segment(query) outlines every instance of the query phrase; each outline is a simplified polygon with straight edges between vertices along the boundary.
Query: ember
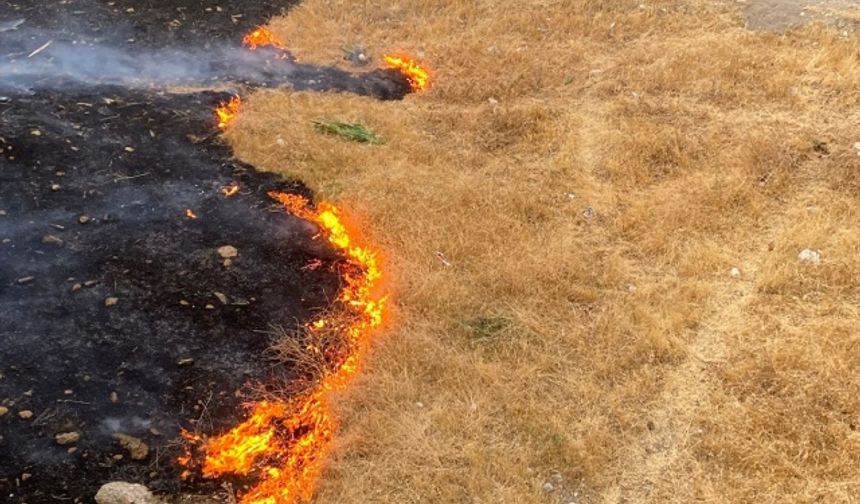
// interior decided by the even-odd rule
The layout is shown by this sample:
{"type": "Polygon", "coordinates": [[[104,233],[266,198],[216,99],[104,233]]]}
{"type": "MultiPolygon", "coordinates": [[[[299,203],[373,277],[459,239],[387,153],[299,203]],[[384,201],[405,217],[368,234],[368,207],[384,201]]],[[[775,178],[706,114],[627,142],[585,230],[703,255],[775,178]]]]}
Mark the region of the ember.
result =
{"type": "MultiPolygon", "coordinates": [[[[344,348],[334,348],[324,353],[332,360],[314,387],[293,399],[280,402],[263,401],[252,405],[248,419],[222,436],[206,440],[196,435],[185,434],[192,443],[203,445],[202,475],[213,479],[228,474],[241,476],[258,475],[259,483],[241,498],[243,504],[293,503],[300,499],[309,499],[328,453],[336,425],[329,403],[331,394],[347,385],[357,372],[369,345],[370,332],[381,324],[386,298],[375,294],[381,276],[375,251],[354,244],[354,235],[342,222],[340,209],[324,202],[315,209],[311,208],[307,199],[293,194],[269,193],[294,215],[317,224],[330,244],[345,255],[347,262],[344,272],[345,284],[337,298],[345,309],[329,317],[317,320],[306,326],[308,331],[334,330],[341,334],[344,348]]],[[[188,454],[178,461],[190,467],[195,464],[195,456],[188,454]]]]}
{"type": "Polygon", "coordinates": [[[198,216],[190,209],[186,209],[186,217],[190,219],[194,220],[198,219],[198,216]]]}
{"type": "Polygon", "coordinates": [[[422,91],[426,89],[429,85],[430,76],[428,70],[413,59],[407,56],[386,55],[383,58],[385,64],[390,68],[399,70],[408,80],[414,92],[422,91]]]}
{"type": "Polygon", "coordinates": [[[234,196],[239,193],[240,188],[239,183],[233,182],[228,186],[222,188],[222,192],[226,197],[230,197],[234,196]]]}

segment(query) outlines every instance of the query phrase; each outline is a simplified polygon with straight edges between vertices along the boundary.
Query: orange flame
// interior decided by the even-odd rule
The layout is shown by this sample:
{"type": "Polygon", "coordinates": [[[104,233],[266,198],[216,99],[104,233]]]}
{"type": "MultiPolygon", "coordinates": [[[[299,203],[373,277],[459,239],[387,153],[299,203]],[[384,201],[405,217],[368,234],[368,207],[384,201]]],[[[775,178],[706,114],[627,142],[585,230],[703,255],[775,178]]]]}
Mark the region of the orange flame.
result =
{"type": "Polygon", "coordinates": [[[414,92],[422,91],[426,89],[429,85],[430,78],[429,71],[413,59],[407,56],[385,55],[383,58],[385,64],[390,68],[399,70],[408,80],[414,92]]]}
{"type": "Polygon", "coordinates": [[[186,217],[190,219],[198,219],[198,216],[190,209],[186,209],[186,217]]]}
{"type": "Polygon", "coordinates": [[[222,188],[221,191],[224,196],[229,197],[235,196],[239,192],[240,188],[239,184],[237,182],[233,182],[228,186],[222,188]]]}
{"type": "Polygon", "coordinates": [[[259,27],[245,36],[242,43],[253,51],[259,47],[273,46],[278,49],[284,49],[285,45],[277,36],[265,27],[259,27]]]}
{"type": "MultiPolygon", "coordinates": [[[[271,197],[283,204],[290,213],[318,225],[328,242],[345,255],[348,265],[344,276],[345,284],[337,298],[346,309],[342,316],[316,320],[307,326],[309,331],[332,327],[342,331],[347,347],[328,356],[334,361],[313,389],[287,402],[260,402],[253,404],[248,418],[225,434],[206,440],[186,433],[186,437],[193,443],[201,444],[205,458],[202,465],[202,476],[214,478],[226,475],[253,476],[258,479],[258,484],[241,497],[241,504],[289,504],[310,498],[330,448],[337,422],[330,411],[331,392],[343,389],[356,374],[368,348],[370,332],[381,324],[386,298],[375,295],[381,275],[376,253],[371,249],[354,244],[354,236],[342,221],[340,209],[323,202],[315,209],[310,207],[307,199],[297,195],[270,192],[271,197]]],[[[192,455],[178,459],[182,465],[190,466],[195,462],[192,455]]]]}
{"type": "Polygon", "coordinates": [[[240,96],[234,96],[227,102],[221,102],[215,110],[215,114],[218,121],[218,127],[225,130],[235,119],[241,108],[242,102],[240,96]]]}

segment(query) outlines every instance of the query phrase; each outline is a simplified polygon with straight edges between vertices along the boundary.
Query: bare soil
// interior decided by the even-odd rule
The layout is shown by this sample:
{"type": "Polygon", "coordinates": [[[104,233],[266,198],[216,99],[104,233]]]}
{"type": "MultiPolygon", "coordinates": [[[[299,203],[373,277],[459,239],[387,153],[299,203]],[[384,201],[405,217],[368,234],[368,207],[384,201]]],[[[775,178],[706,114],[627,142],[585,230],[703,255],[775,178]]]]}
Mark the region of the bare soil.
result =
{"type": "Polygon", "coordinates": [[[801,26],[813,22],[821,22],[835,26],[839,28],[856,26],[856,20],[852,20],[838,14],[841,9],[856,7],[860,4],[855,0],[745,0],[746,4],[745,13],[748,19],[748,27],[757,30],[781,30],[801,26]]]}

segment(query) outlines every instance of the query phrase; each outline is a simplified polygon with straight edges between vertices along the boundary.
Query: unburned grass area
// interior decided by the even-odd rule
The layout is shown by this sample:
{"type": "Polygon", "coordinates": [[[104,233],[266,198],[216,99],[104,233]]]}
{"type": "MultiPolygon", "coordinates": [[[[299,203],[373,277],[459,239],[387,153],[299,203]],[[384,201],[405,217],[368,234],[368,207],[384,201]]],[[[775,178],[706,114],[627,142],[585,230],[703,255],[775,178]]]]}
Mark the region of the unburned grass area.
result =
{"type": "Polygon", "coordinates": [[[270,24],[302,61],[342,65],[342,46],[362,45],[373,59],[390,50],[423,53],[432,71],[432,88],[398,103],[345,95],[262,91],[252,95],[225,136],[243,160],[305,181],[324,199],[337,201],[383,251],[393,311],[359,383],[339,403],[342,422],[335,452],[318,490],[318,502],[713,502],[782,502],[808,498],[847,502],[860,491],[855,473],[860,405],[856,372],[858,353],[858,178],[860,159],[854,149],[860,39],[815,26],[784,34],[746,32],[735,2],[477,2],[386,4],[309,0],[270,24]],[[316,130],[318,119],[362,125],[385,140],[385,145],[352,142],[316,130]],[[806,247],[822,251],[822,264],[801,263],[797,254],[806,247]]]}

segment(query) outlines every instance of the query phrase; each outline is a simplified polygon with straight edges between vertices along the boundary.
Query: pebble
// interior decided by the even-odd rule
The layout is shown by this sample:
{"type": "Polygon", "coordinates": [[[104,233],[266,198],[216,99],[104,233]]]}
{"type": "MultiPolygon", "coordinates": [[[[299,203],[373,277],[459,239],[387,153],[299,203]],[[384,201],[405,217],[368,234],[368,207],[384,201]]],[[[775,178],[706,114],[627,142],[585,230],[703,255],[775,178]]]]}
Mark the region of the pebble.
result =
{"type": "Polygon", "coordinates": [[[552,493],[555,489],[554,485],[550,482],[546,482],[543,486],[543,491],[547,493],[552,493]]]}
{"type": "Polygon", "coordinates": [[[193,364],[195,359],[191,358],[183,358],[177,361],[177,366],[188,366],[193,364]]]}
{"type": "Polygon", "coordinates": [[[100,488],[94,497],[96,504],[155,504],[160,501],[143,485],[123,482],[112,482],[104,485],[100,488]]]}
{"type": "Polygon", "coordinates": [[[860,142],[856,142],[854,145],[855,151],[856,149],[859,156],[860,154],[860,142]]]}
{"type": "Polygon", "coordinates": [[[64,433],[60,433],[55,436],[55,440],[57,444],[62,446],[77,443],[80,439],[80,434],[77,432],[68,432],[64,433]]]}
{"type": "Polygon", "coordinates": [[[801,262],[815,264],[820,264],[822,259],[821,252],[816,250],[809,249],[805,249],[799,253],[798,258],[801,262]]]}
{"type": "Polygon", "coordinates": [[[238,250],[234,247],[230,245],[226,245],[218,248],[218,252],[221,257],[225,259],[230,259],[234,258],[238,256],[238,250]]]}
{"type": "Polygon", "coordinates": [[[738,267],[733,267],[730,271],[730,276],[735,279],[737,279],[741,277],[741,271],[738,267]]]}
{"type": "Polygon", "coordinates": [[[112,391],[110,394],[110,401],[115,404],[119,402],[119,397],[116,391],[112,391]]]}
{"type": "Polygon", "coordinates": [[[117,297],[109,297],[105,299],[104,303],[106,307],[110,307],[115,305],[118,304],[119,300],[117,297]]]}
{"type": "Polygon", "coordinates": [[[26,481],[32,478],[32,474],[30,473],[22,473],[21,476],[21,481],[26,481]]]}
{"type": "Polygon", "coordinates": [[[226,305],[228,302],[228,298],[225,294],[218,292],[214,292],[213,294],[221,303],[226,305]]]}
{"type": "Polygon", "coordinates": [[[64,246],[64,241],[60,238],[54,235],[45,235],[42,240],[42,243],[47,244],[59,246],[64,246]]]}
{"type": "Polygon", "coordinates": [[[122,447],[128,451],[132,459],[137,461],[146,459],[149,452],[149,447],[141,439],[121,433],[115,433],[113,436],[122,447]]]}
{"type": "Polygon", "coordinates": [[[1,406],[0,407],[0,417],[5,416],[9,411],[7,407],[1,406]]]}
{"type": "Polygon", "coordinates": [[[30,410],[23,410],[18,413],[18,416],[22,419],[27,420],[33,417],[34,413],[30,410]]]}
{"type": "Polygon", "coordinates": [[[79,216],[78,220],[80,224],[85,224],[89,222],[90,222],[91,218],[89,216],[85,215],[80,215],[82,216],[79,216]]]}
{"type": "Polygon", "coordinates": [[[62,187],[58,184],[52,184],[51,186],[51,190],[57,192],[55,191],[59,191],[61,188],[62,187]]]}
{"type": "Polygon", "coordinates": [[[17,283],[22,285],[32,283],[35,279],[36,278],[32,276],[28,276],[26,277],[18,278],[17,283]]]}

